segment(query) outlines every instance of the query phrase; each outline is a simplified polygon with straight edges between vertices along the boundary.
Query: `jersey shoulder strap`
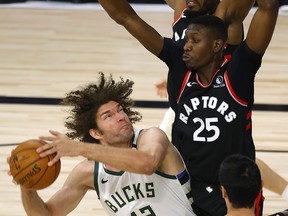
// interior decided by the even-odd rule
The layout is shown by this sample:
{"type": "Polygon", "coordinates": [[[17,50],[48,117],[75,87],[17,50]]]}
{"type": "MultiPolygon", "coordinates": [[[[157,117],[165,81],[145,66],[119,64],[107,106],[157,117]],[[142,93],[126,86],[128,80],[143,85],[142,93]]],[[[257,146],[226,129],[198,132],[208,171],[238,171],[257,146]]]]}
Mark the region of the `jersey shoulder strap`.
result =
{"type": "Polygon", "coordinates": [[[98,199],[100,199],[100,194],[98,181],[99,171],[99,162],[95,161],[94,164],[94,185],[96,193],[97,193],[98,199]]]}
{"type": "Polygon", "coordinates": [[[137,141],[140,134],[143,130],[144,129],[135,129],[134,131],[134,135],[132,139],[132,148],[133,148],[137,149],[137,141]]]}

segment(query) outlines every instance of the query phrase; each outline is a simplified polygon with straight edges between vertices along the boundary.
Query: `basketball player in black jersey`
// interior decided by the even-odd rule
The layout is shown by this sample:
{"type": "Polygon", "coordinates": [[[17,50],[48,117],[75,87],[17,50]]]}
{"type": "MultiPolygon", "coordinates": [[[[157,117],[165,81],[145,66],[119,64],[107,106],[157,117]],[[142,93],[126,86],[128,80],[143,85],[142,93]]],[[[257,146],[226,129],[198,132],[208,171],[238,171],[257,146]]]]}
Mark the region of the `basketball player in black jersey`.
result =
{"type": "MultiPolygon", "coordinates": [[[[221,5],[219,0],[199,0],[195,1],[189,0],[177,0],[173,1],[169,0],[168,2],[170,6],[174,9],[174,21],[172,25],[173,33],[172,40],[176,41],[183,40],[184,42],[185,32],[188,26],[192,19],[202,15],[214,15],[219,17],[224,20],[228,28],[228,36],[227,40],[223,54],[226,58],[230,58],[233,52],[242,41],[244,33],[242,23],[247,14],[253,5],[255,0],[238,1],[234,1],[228,0],[221,1],[221,5]]],[[[171,77],[171,73],[168,73],[167,81],[169,88],[167,89],[167,85],[166,80],[157,84],[159,88],[161,87],[170,91],[168,95],[173,94],[174,90],[174,77],[171,77]]],[[[178,143],[174,140],[175,138],[175,134],[177,130],[177,125],[173,124],[171,132],[171,137],[172,143],[178,143]]],[[[174,119],[174,114],[170,107],[165,116],[165,118],[169,118],[169,114],[172,115],[171,118],[174,119]]],[[[164,123],[170,120],[163,119],[164,123]]],[[[176,100],[169,100],[170,103],[174,101],[176,100]]],[[[166,127],[161,123],[162,127],[166,127]]]]}
{"type": "Polygon", "coordinates": [[[214,16],[203,16],[193,19],[185,33],[185,41],[174,42],[168,38],[163,38],[159,33],[140,18],[126,1],[99,0],[103,7],[116,22],[122,25],[151,52],[165,62],[169,68],[169,73],[173,81],[173,86],[169,86],[169,101],[176,114],[177,133],[174,145],[178,147],[187,165],[192,181],[191,188],[193,193],[196,212],[200,215],[226,215],[226,209],[225,204],[221,196],[220,187],[218,179],[218,170],[223,159],[232,154],[243,154],[255,161],[255,149],[252,137],[251,112],[254,100],[254,77],[261,64],[262,57],[271,40],[278,14],[278,0],[257,0],[258,8],[252,19],[246,39],[235,51],[231,59],[223,58],[223,52],[228,35],[226,27],[222,20],[214,16]]]}
{"type": "MultiPolygon", "coordinates": [[[[174,20],[172,24],[173,34],[172,40],[176,41],[184,39],[186,29],[191,19],[203,14],[214,15],[217,7],[220,2],[219,0],[199,0],[195,1],[187,0],[166,0],[166,2],[174,11],[174,20]]],[[[241,25],[242,21],[251,7],[254,3],[254,0],[246,1],[242,1],[240,6],[238,0],[229,6],[230,10],[225,13],[225,7],[228,7],[229,2],[224,0],[218,8],[216,16],[220,17],[228,23],[228,35],[227,44],[224,50],[224,55],[228,58],[230,57],[235,49],[243,40],[243,29],[241,25]],[[230,13],[237,11],[232,9],[230,7],[241,8],[235,15],[230,13]]],[[[288,197],[288,181],[281,176],[269,167],[263,160],[256,158],[256,162],[261,172],[264,183],[264,187],[274,192],[287,199],[288,197]]],[[[166,112],[164,117],[159,127],[171,138],[173,144],[173,139],[171,127],[175,117],[174,111],[170,108],[166,112]]],[[[155,84],[157,95],[167,98],[167,80],[166,77],[155,84]]]]}
{"type": "MultiPolygon", "coordinates": [[[[229,57],[235,49],[241,42],[243,39],[243,30],[242,23],[247,14],[252,6],[253,6],[254,0],[238,1],[223,0],[220,5],[220,0],[199,0],[195,1],[189,0],[165,0],[174,11],[174,21],[172,24],[173,36],[172,38],[174,41],[183,40],[185,36],[185,31],[189,24],[192,19],[201,15],[215,15],[219,17],[224,20],[228,27],[228,38],[224,53],[225,56],[229,57]]],[[[167,85],[166,78],[155,84],[159,95],[165,94],[167,85]]],[[[173,80],[168,76],[168,81],[170,86],[173,85],[173,80]]]]}

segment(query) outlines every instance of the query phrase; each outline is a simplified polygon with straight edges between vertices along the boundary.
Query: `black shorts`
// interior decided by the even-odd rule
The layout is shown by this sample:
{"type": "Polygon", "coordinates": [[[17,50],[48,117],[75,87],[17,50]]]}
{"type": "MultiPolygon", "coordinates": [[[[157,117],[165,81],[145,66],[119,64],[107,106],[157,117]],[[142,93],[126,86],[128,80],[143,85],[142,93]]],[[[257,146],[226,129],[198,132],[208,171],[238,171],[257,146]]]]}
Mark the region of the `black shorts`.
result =
{"type": "Polygon", "coordinates": [[[221,216],[226,215],[227,211],[225,201],[222,197],[221,189],[220,185],[209,185],[202,183],[195,182],[191,183],[191,188],[192,196],[194,201],[192,205],[193,209],[193,210],[197,216],[221,216]]]}

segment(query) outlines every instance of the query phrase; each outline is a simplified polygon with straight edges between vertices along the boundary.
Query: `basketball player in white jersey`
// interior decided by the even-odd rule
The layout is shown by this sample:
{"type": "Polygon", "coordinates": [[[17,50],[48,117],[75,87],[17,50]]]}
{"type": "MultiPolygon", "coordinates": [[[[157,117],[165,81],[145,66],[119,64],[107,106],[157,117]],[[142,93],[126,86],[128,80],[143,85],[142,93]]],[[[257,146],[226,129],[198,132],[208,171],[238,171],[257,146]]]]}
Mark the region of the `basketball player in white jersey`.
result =
{"type": "Polygon", "coordinates": [[[49,131],[53,135],[39,138],[47,144],[37,149],[42,157],[57,152],[55,158],[47,164],[51,165],[64,156],[83,156],[87,158],[74,168],[61,188],[45,203],[39,196],[37,191],[21,188],[22,201],[27,215],[66,215],[75,209],[88,190],[95,190],[104,208],[109,215],[128,216],[154,215],[163,216],[189,216],[194,215],[191,205],[192,201],[190,190],[190,178],[180,155],[176,149],[169,141],[165,133],[157,127],[141,130],[134,130],[132,123],[140,120],[141,116],[138,112],[132,111],[133,102],[129,97],[132,92],[133,81],[127,80],[113,81],[112,76],[106,77],[101,72],[97,84],[90,84],[80,89],[68,93],[63,102],[64,105],[72,106],[71,115],[67,118],[66,126],[70,131],[67,136],[55,131],[49,131]],[[74,141],[70,138],[76,138],[81,141],[74,141]]]}

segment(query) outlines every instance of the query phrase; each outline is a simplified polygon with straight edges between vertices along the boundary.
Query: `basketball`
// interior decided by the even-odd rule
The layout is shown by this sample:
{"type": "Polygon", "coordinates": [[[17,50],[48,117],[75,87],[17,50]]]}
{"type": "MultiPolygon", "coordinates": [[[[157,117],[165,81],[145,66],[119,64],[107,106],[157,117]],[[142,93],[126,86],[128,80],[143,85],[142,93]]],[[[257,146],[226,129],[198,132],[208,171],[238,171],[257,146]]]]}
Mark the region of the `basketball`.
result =
{"type": "Polygon", "coordinates": [[[51,155],[41,158],[36,151],[36,149],[44,144],[39,140],[28,140],[19,144],[12,152],[11,156],[9,160],[9,164],[11,173],[15,181],[23,187],[29,189],[33,189],[37,190],[45,188],[51,185],[57,178],[59,174],[61,168],[61,164],[60,160],[53,165],[49,167],[48,163],[55,155],[51,155]]]}

